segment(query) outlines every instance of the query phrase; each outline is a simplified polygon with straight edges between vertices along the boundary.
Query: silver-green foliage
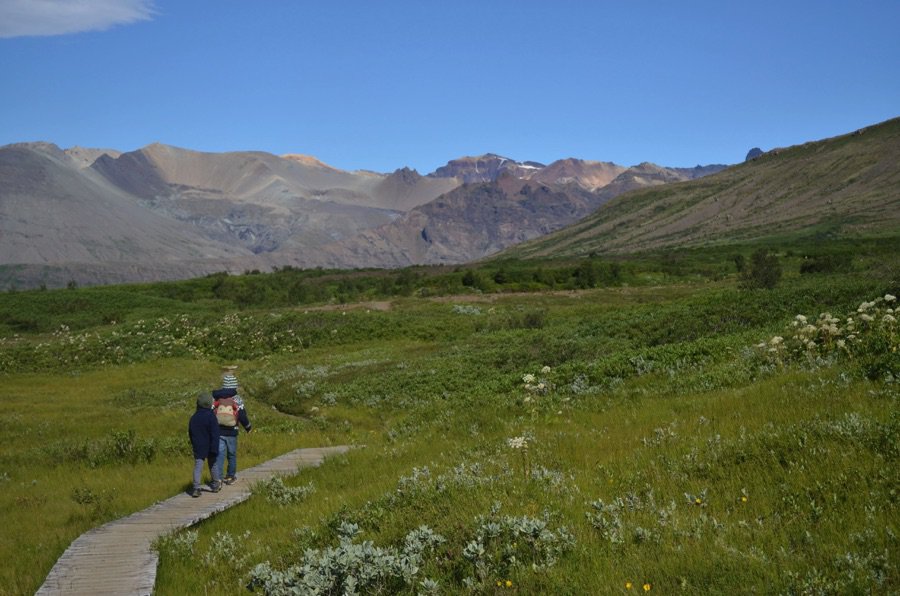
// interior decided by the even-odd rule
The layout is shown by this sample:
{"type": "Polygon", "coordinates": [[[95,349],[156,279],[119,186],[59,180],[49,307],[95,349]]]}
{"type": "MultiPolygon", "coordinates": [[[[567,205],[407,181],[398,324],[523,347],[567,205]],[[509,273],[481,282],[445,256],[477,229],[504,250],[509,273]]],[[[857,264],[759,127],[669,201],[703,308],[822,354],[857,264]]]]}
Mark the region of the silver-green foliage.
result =
{"type": "Polygon", "coordinates": [[[376,546],[370,541],[354,542],[360,531],[356,524],[345,522],[338,527],[339,544],[334,547],[306,550],[301,562],[282,571],[275,569],[267,562],[257,565],[251,572],[250,588],[272,596],[378,593],[394,593],[404,590],[412,590],[417,586],[425,593],[434,593],[439,589],[436,581],[421,577],[421,571],[426,559],[445,539],[426,526],[422,526],[408,533],[401,548],[376,546]]]}
{"type": "Polygon", "coordinates": [[[562,555],[575,547],[575,538],[565,525],[554,529],[550,527],[551,515],[547,512],[541,517],[499,515],[499,504],[495,504],[488,516],[479,516],[474,534],[463,549],[463,556],[471,565],[472,575],[463,580],[463,584],[470,589],[487,588],[492,578],[509,577],[514,570],[525,567],[537,571],[553,567],[562,555]]]}
{"type": "Polygon", "coordinates": [[[283,506],[301,502],[308,496],[313,493],[315,489],[312,483],[300,486],[292,487],[286,485],[280,476],[274,476],[267,480],[256,483],[253,487],[253,493],[262,495],[270,502],[283,506]]]}

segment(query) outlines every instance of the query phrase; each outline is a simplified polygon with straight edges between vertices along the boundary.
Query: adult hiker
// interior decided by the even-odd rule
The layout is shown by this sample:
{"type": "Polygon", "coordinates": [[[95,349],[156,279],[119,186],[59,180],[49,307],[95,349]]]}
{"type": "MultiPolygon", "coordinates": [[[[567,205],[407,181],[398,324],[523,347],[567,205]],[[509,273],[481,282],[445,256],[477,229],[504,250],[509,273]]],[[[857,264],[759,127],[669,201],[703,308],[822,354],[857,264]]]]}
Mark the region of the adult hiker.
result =
{"type": "Polygon", "coordinates": [[[233,484],[236,480],[239,425],[249,434],[253,429],[243,402],[238,395],[237,380],[230,372],[223,377],[223,387],[212,392],[215,399],[213,409],[218,423],[220,435],[219,444],[219,455],[215,465],[220,478],[225,470],[225,460],[228,459],[227,472],[224,476],[223,482],[228,485],[233,484]]]}
{"type": "Polygon", "coordinates": [[[201,493],[201,479],[204,462],[208,462],[209,467],[212,478],[211,483],[211,492],[218,492],[222,486],[220,470],[216,467],[220,448],[220,432],[217,419],[212,409],[213,403],[213,397],[205,392],[198,397],[196,410],[189,420],[188,433],[192,448],[194,459],[194,465],[192,481],[192,497],[199,497],[201,493]]]}

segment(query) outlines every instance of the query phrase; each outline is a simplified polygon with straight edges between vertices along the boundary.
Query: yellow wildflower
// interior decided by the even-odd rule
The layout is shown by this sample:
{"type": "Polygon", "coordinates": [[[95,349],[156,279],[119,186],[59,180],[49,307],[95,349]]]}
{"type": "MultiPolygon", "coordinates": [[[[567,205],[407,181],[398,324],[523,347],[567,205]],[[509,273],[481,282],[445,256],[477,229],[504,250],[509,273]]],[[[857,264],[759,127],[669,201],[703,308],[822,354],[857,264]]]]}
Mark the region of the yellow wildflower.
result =
{"type": "Polygon", "coordinates": [[[643,584],[643,589],[645,592],[649,592],[651,589],[651,585],[650,583],[647,583],[643,584]]]}
{"type": "Polygon", "coordinates": [[[631,590],[633,586],[632,582],[630,581],[626,581],[625,586],[626,590],[631,590]]]}
{"type": "Polygon", "coordinates": [[[512,582],[511,580],[507,580],[505,581],[505,585],[507,588],[511,588],[512,586],[512,582]]]}

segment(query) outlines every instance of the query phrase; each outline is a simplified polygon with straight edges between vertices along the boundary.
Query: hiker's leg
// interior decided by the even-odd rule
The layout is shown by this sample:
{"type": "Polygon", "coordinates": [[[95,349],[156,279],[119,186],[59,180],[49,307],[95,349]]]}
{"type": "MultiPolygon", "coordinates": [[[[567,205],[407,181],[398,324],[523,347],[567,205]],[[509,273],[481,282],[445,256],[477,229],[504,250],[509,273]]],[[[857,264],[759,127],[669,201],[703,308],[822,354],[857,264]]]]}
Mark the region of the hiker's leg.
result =
{"type": "Polygon", "coordinates": [[[223,437],[228,445],[227,458],[228,465],[227,468],[227,476],[231,477],[235,477],[236,473],[237,447],[237,436],[232,437],[223,437]]]}
{"type": "Polygon", "coordinates": [[[218,485],[221,479],[221,476],[219,472],[218,461],[221,457],[221,451],[217,456],[209,455],[208,462],[210,471],[212,478],[212,484],[214,488],[218,485]]]}
{"type": "Polygon", "coordinates": [[[204,459],[200,458],[199,459],[195,458],[194,464],[193,477],[192,476],[194,490],[199,490],[201,485],[201,481],[202,473],[204,465],[204,459]]]}
{"type": "Polygon", "coordinates": [[[228,446],[226,442],[226,436],[220,436],[219,443],[219,447],[218,456],[215,465],[217,476],[220,480],[223,476],[224,463],[226,456],[226,450],[228,446]]]}

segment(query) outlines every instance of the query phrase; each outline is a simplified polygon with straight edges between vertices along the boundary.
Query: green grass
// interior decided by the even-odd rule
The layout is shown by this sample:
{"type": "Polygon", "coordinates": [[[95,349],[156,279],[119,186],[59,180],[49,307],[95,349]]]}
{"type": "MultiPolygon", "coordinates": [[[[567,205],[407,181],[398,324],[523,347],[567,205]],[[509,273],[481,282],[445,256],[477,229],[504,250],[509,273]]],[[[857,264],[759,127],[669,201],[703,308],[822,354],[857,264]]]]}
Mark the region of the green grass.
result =
{"type": "MultiPolygon", "coordinates": [[[[829,343],[816,352],[800,351],[788,325],[796,314],[854,316],[861,302],[899,291],[893,240],[820,246],[816,254],[852,254],[850,272],[799,274],[810,246],[789,243],[778,252],[786,273],[776,290],[739,291],[730,249],[635,256],[623,260],[621,284],[583,290],[504,292],[554,275],[568,280],[582,264],[507,262],[476,268],[495,292],[448,295],[435,280],[445,276],[460,283],[465,271],[389,274],[414,280],[409,295],[390,297],[388,311],[350,304],[249,307],[203,293],[216,281],[0,295],[0,360],[8,425],[0,452],[0,519],[9,529],[0,540],[0,593],[32,594],[66,546],[83,531],[186,489],[192,462],[184,430],[197,392],[213,388],[220,364],[236,360],[256,432],[240,442],[239,467],[249,466],[297,447],[349,443],[360,447],[284,482],[297,493],[262,488],[246,503],[160,542],[159,593],[230,594],[305,561],[314,569],[340,548],[348,558],[368,552],[367,570],[385,572],[367,591],[426,593],[434,579],[441,593],[499,593],[628,593],[650,583],[652,593],[888,593],[900,589],[896,489],[900,484],[897,329],[876,320],[846,352],[829,343]],[[410,580],[389,573],[384,553],[402,551],[407,534],[424,525],[445,539],[423,553],[410,580]],[[19,310],[37,326],[18,330],[8,322],[19,310]],[[70,323],[63,307],[68,299],[85,307],[70,323]],[[776,335],[786,337],[774,352],[754,347],[776,335]],[[509,440],[523,436],[528,449],[513,448],[509,440]],[[507,283],[493,281],[501,269],[507,283]]],[[[278,275],[234,278],[236,285],[274,284],[278,275]]],[[[347,272],[356,279],[376,272],[347,272]]]]}

